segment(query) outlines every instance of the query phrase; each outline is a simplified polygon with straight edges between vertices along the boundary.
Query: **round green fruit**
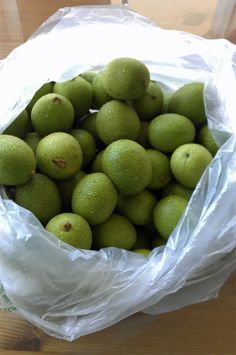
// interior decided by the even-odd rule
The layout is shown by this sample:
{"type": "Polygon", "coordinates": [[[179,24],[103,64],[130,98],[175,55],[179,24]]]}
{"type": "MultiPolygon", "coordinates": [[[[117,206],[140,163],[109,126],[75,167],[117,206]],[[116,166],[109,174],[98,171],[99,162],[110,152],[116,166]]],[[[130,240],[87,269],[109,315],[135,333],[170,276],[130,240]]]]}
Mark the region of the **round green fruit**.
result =
{"type": "Polygon", "coordinates": [[[49,221],[45,228],[49,232],[53,233],[57,238],[70,245],[76,248],[83,249],[91,249],[92,241],[92,232],[90,227],[86,220],[82,217],[72,213],[63,213],[56,216],[49,221]]]}
{"type": "Polygon", "coordinates": [[[102,160],[102,166],[103,170],[107,176],[111,179],[118,189],[121,194],[128,195],[136,194],[140,192],[145,189],[151,180],[152,174],[152,169],[150,160],[147,153],[144,148],[137,143],[130,140],[122,139],[112,143],[105,149],[102,160]]]}
{"type": "Polygon", "coordinates": [[[213,157],[209,151],[204,147],[198,144],[193,143],[191,144],[186,144],[181,146],[175,150],[171,157],[170,164],[171,162],[171,169],[174,176],[179,183],[186,187],[191,188],[195,188],[202,175],[207,167],[210,163],[213,157]]]}
{"type": "Polygon", "coordinates": [[[84,177],[75,187],[72,196],[72,211],[77,214],[85,218],[88,222],[90,224],[94,225],[102,223],[110,216],[115,208],[117,201],[117,192],[112,182],[107,176],[102,173],[93,173],[84,177]]]}
{"type": "Polygon", "coordinates": [[[154,208],[153,213],[153,218],[155,226],[157,230],[161,237],[167,240],[177,225],[185,210],[187,206],[188,201],[181,197],[176,195],[172,195],[163,198],[158,202],[154,208]]]}
{"type": "Polygon", "coordinates": [[[134,227],[131,222],[130,222],[124,217],[117,214],[112,214],[105,222],[94,228],[93,233],[93,242],[96,249],[111,247],[115,247],[124,249],[128,250],[132,250],[135,244],[137,236],[136,231],[134,227]]]}
{"type": "Polygon", "coordinates": [[[151,162],[152,168],[152,177],[147,187],[151,189],[160,189],[169,183],[172,177],[172,174],[170,168],[170,162],[168,157],[163,153],[153,149],[148,149],[147,153],[151,162]]]}
{"type": "Polygon", "coordinates": [[[103,72],[102,81],[104,87],[106,91],[109,95],[115,99],[124,100],[134,100],[144,96],[148,87],[150,78],[150,74],[147,67],[141,62],[135,59],[131,58],[116,58],[106,65],[103,72]]]}
{"type": "Polygon", "coordinates": [[[133,107],[138,114],[141,120],[150,120],[157,116],[160,112],[163,105],[163,94],[161,88],[154,82],[150,82],[146,92],[142,97],[138,99],[133,101],[133,107]]]}
{"type": "Polygon", "coordinates": [[[119,213],[123,215],[127,218],[133,223],[137,225],[146,225],[152,222],[152,216],[153,208],[156,202],[155,198],[151,192],[147,190],[144,190],[139,193],[135,195],[128,196],[120,195],[118,197],[117,209],[119,213]]]}
{"type": "Polygon", "coordinates": [[[195,128],[191,121],[186,117],[176,114],[164,114],[157,117],[153,120],[151,122],[148,129],[149,140],[152,146],[156,149],[163,152],[170,153],[180,146],[184,144],[193,142],[195,137],[195,128]]]}
{"type": "Polygon", "coordinates": [[[81,147],[76,139],[72,136],[66,133],[61,132],[57,132],[49,135],[45,137],[39,142],[36,153],[36,157],[38,166],[41,172],[56,180],[63,180],[68,179],[76,174],[80,169],[82,165],[83,160],[81,147]]]}
{"type": "Polygon", "coordinates": [[[100,110],[97,114],[96,121],[96,126],[98,134],[101,140],[107,145],[108,145],[114,141],[121,139],[126,139],[135,140],[138,138],[140,130],[140,121],[138,116],[131,106],[123,102],[116,100],[112,100],[102,106],[100,110]]]}
{"type": "Polygon", "coordinates": [[[24,184],[17,186],[15,192],[15,202],[21,206],[31,211],[41,222],[44,225],[53,217],[61,212],[61,201],[59,192],[55,183],[50,179],[48,177],[41,174],[35,174],[29,181],[24,184]]]}
{"type": "Polygon", "coordinates": [[[17,137],[9,135],[5,135],[1,134],[0,137],[0,185],[18,185],[22,184],[26,182],[34,175],[36,167],[36,161],[35,156],[33,150],[29,147],[27,143],[17,137]]]}
{"type": "Polygon", "coordinates": [[[41,97],[35,104],[32,109],[31,114],[31,119],[34,130],[42,137],[46,136],[54,132],[68,132],[71,128],[74,121],[74,110],[72,105],[68,99],[60,95],[51,93],[41,97]]]}
{"type": "Polygon", "coordinates": [[[173,93],[169,101],[168,110],[169,112],[179,114],[188,117],[196,127],[202,126],[207,122],[206,118],[203,95],[204,83],[194,82],[186,84],[178,89],[177,91],[173,93]]]}

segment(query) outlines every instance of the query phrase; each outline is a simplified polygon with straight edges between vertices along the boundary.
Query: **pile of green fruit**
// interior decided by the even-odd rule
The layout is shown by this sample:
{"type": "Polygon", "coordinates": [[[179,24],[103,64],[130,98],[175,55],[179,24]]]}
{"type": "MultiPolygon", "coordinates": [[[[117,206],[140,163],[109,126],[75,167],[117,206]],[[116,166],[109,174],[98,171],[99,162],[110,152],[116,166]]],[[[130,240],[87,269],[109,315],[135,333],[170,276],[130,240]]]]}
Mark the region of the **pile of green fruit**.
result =
{"type": "Polygon", "coordinates": [[[208,129],[203,100],[203,84],[194,82],[186,84],[173,93],[163,93],[159,85],[150,79],[150,73],[144,64],[134,58],[117,58],[107,64],[100,73],[86,72],[68,81],[55,83],[47,83],[38,90],[27,107],[0,136],[0,184],[5,185],[9,196],[19,205],[31,211],[41,222],[47,230],[65,242],[77,248],[98,250],[105,247],[116,247],[134,251],[146,255],[155,247],[164,244],[178,223],[199,180],[218,148],[208,129]]]}

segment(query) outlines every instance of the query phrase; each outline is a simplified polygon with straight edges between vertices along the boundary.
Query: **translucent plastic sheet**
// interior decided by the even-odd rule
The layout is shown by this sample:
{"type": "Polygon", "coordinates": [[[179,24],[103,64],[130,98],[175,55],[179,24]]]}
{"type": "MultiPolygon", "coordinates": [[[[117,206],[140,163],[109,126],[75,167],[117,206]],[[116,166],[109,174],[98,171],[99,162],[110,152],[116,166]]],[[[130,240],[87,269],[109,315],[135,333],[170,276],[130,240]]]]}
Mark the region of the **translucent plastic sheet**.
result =
{"type": "Polygon", "coordinates": [[[9,299],[21,315],[54,336],[70,340],[106,327],[138,311],[156,314],[176,309],[214,297],[236,265],[236,103],[235,99],[236,85],[236,47],[224,40],[208,40],[185,33],[160,29],[147,19],[123,6],[87,6],[61,9],[38,29],[31,39],[11,53],[0,65],[0,95],[1,99],[0,114],[0,128],[2,132],[26,106],[37,89],[47,81],[61,81],[69,79],[88,69],[98,70],[115,57],[134,57],[146,63],[154,79],[161,83],[163,89],[171,91],[190,81],[205,81],[205,104],[209,126],[221,148],[200,181],[180,222],[164,247],[156,248],[147,259],[141,255],[114,248],[106,248],[99,252],[77,250],[59,241],[53,235],[46,233],[38,220],[29,212],[7,199],[2,187],[0,203],[0,280],[9,299]]]}

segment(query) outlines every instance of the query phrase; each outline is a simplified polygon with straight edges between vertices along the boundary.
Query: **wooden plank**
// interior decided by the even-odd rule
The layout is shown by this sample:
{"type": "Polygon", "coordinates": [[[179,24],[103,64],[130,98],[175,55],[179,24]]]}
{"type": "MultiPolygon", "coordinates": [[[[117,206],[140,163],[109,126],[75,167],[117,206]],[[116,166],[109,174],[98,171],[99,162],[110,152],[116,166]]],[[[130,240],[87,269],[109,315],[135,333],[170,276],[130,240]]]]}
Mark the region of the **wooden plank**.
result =
{"type": "Polygon", "coordinates": [[[0,59],[6,56],[17,46],[24,42],[45,20],[60,8],[68,6],[109,4],[110,0],[39,0],[0,0],[0,59]]]}
{"type": "Polygon", "coordinates": [[[20,44],[24,41],[19,15],[17,7],[15,0],[1,0],[0,3],[0,59],[4,57],[14,48],[20,44]]]}
{"type": "MultiPolygon", "coordinates": [[[[198,0],[196,6],[196,1],[176,0],[165,0],[167,1],[159,0],[128,0],[128,4],[131,8],[144,16],[148,17],[158,25],[163,28],[190,32],[202,36],[204,36],[209,33],[212,27],[212,23],[216,6],[217,6],[218,0],[198,0]]],[[[111,4],[120,4],[121,0],[111,0],[111,4]]]]}
{"type": "Polygon", "coordinates": [[[111,2],[108,0],[69,0],[71,1],[65,0],[39,0],[41,1],[35,0],[16,0],[18,7],[19,14],[21,21],[23,34],[25,39],[27,39],[45,20],[60,8],[69,6],[88,5],[95,5],[108,4],[111,2]]]}
{"type": "Polygon", "coordinates": [[[19,355],[23,355],[22,351],[29,351],[33,355],[35,351],[39,354],[72,354],[95,355],[99,354],[108,355],[142,355],[172,355],[231,355],[236,354],[236,274],[234,274],[224,286],[218,298],[180,310],[154,317],[142,314],[137,314],[107,329],[81,338],[71,343],[48,336],[28,322],[13,314],[0,313],[0,350],[0,354],[4,355],[3,350],[9,350],[6,354],[16,355],[19,350],[19,355]]]}
{"type": "Polygon", "coordinates": [[[23,35],[20,20],[16,2],[15,0],[1,0],[0,5],[0,41],[2,41],[6,39],[10,41],[21,42],[23,41],[23,35]]]}
{"type": "MultiPolygon", "coordinates": [[[[49,352],[40,352],[42,351],[38,352],[32,351],[33,352],[29,351],[16,351],[6,350],[2,350],[0,353],[0,355],[40,355],[38,354],[43,355],[58,355],[58,354],[56,351],[55,353],[49,352]]],[[[68,355],[67,353],[66,355],[68,355]]]]}
{"type": "Polygon", "coordinates": [[[232,0],[230,1],[224,2],[220,1],[218,2],[218,6],[216,8],[214,19],[213,27],[212,29],[215,34],[219,37],[224,37],[226,33],[228,33],[231,29],[235,28],[236,24],[233,20],[234,15],[236,12],[236,0],[232,0]]]}

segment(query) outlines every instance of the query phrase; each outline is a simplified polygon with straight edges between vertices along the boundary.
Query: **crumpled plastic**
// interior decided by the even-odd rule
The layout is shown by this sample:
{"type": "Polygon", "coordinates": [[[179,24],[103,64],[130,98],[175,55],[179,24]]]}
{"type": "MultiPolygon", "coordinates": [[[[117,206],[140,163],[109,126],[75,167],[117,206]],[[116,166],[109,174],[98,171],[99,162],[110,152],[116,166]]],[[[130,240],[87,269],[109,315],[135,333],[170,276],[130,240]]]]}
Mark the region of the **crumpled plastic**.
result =
{"type": "Polygon", "coordinates": [[[16,308],[16,312],[51,335],[69,340],[103,329],[139,311],[154,315],[169,311],[216,297],[220,289],[236,265],[236,103],[235,99],[236,85],[236,46],[225,40],[208,40],[183,32],[161,29],[147,19],[125,6],[82,6],[61,9],[48,19],[27,42],[14,50],[0,65],[0,132],[4,130],[27,105],[35,92],[45,82],[67,80],[89,69],[99,71],[107,62],[117,57],[134,57],[144,62],[150,70],[152,79],[156,80],[165,91],[172,91],[189,81],[201,81],[205,83],[204,100],[209,127],[220,148],[198,184],[183,216],[164,247],[157,247],[147,258],[135,253],[115,248],[108,248],[97,251],[76,250],[46,231],[34,215],[7,198],[4,188],[0,188],[0,280],[8,299],[16,308]]]}

